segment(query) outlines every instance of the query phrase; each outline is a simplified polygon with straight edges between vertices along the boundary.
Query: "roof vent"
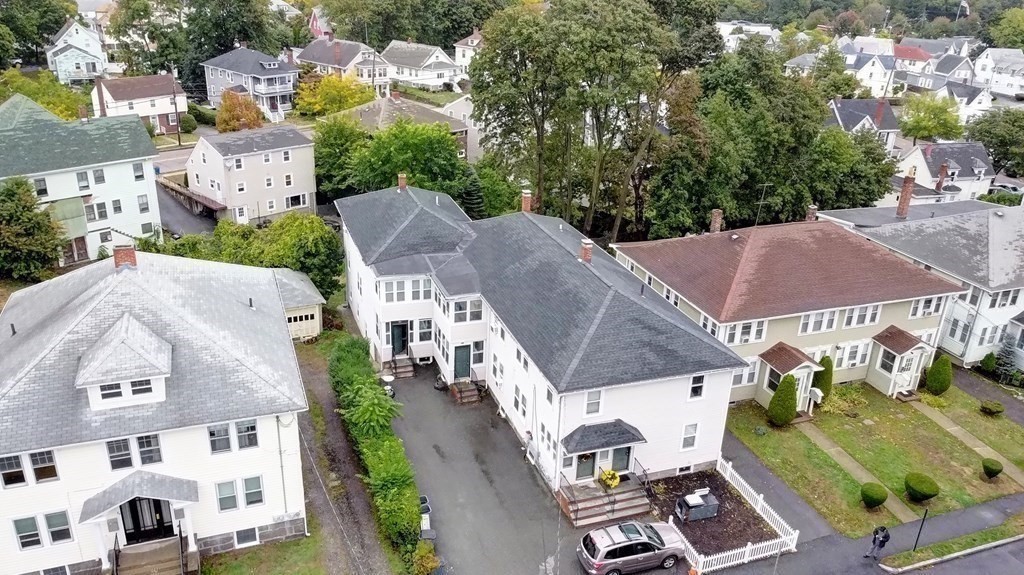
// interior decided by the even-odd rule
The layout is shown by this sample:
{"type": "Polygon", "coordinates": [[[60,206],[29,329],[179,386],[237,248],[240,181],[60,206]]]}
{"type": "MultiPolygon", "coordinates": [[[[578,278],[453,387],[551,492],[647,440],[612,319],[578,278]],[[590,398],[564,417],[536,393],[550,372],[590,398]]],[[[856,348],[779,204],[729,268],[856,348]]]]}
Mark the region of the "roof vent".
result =
{"type": "Polygon", "coordinates": [[[740,236],[737,234],[733,233],[730,237],[731,240],[735,240],[739,238],[740,236]]]}
{"type": "Polygon", "coordinates": [[[994,212],[996,216],[1001,217],[1005,216],[1004,215],[1004,212],[1000,210],[998,210],[994,212]]]}
{"type": "Polygon", "coordinates": [[[248,307],[253,310],[255,310],[253,299],[254,298],[250,297],[248,299],[248,307]]]}
{"type": "Polygon", "coordinates": [[[12,337],[16,335],[17,331],[16,333],[15,323],[11,323],[10,326],[11,331],[11,335],[12,337]]]}

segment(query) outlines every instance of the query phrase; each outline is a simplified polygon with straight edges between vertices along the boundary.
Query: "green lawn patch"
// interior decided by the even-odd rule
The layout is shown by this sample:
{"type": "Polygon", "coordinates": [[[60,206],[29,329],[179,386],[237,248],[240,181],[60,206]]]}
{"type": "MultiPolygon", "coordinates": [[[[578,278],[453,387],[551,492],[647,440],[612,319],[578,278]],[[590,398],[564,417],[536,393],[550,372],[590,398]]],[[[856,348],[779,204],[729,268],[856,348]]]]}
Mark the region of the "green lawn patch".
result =
{"type": "Polygon", "coordinates": [[[336,291],[328,298],[326,306],[331,310],[337,310],[338,308],[346,303],[346,292],[344,286],[336,291]]]}
{"type": "Polygon", "coordinates": [[[869,533],[877,525],[895,525],[900,522],[884,507],[869,512],[863,505],[861,499],[860,484],[805,435],[793,427],[773,428],[768,425],[765,410],[753,401],[730,408],[727,423],[728,429],[760,458],[764,464],[798,493],[838,531],[846,536],[855,538],[869,533]],[[755,430],[760,426],[768,432],[759,436],[755,430]]]}
{"type": "Polygon", "coordinates": [[[968,549],[997,541],[1024,534],[1024,512],[1010,517],[1001,525],[949,540],[918,548],[916,551],[906,551],[884,558],[881,563],[891,567],[903,567],[924,561],[937,558],[968,549]]]}
{"type": "Polygon", "coordinates": [[[972,505],[1018,491],[1019,487],[1012,481],[986,482],[981,475],[981,456],[911,406],[889,398],[863,384],[862,395],[867,403],[855,409],[857,415],[817,413],[814,424],[876,477],[890,490],[920,514],[926,505],[933,512],[943,512],[972,505]],[[936,480],[941,490],[938,496],[922,505],[911,502],[905,495],[904,478],[911,471],[924,473],[936,480]]]}
{"type": "Polygon", "coordinates": [[[314,515],[308,515],[307,519],[310,536],[290,541],[260,545],[246,549],[217,555],[202,559],[202,575],[322,575],[327,573],[322,554],[323,543],[319,524],[314,515]]]}
{"type": "Polygon", "coordinates": [[[463,97],[465,94],[446,91],[441,91],[433,92],[426,90],[405,86],[399,86],[396,91],[400,92],[403,96],[407,96],[411,99],[419,101],[433,106],[442,107],[463,97]]]}
{"type": "MultiPolygon", "coordinates": [[[[165,134],[152,137],[154,145],[159,148],[172,147],[178,146],[178,140],[177,136],[172,134],[170,135],[165,134]]],[[[181,133],[181,143],[183,146],[190,145],[197,143],[199,138],[198,134],[187,134],[181,133]]]]}
{"type": "Polygon", "coordinates": [[[1024,467],[1024,428],[1004,415],[989,416],[979,412],[980,401],[967,393],[952,386],[948,391],[941,396],[946,401],[947,405],[938,409],[967,431],[1019,467],[1024,467]]]}

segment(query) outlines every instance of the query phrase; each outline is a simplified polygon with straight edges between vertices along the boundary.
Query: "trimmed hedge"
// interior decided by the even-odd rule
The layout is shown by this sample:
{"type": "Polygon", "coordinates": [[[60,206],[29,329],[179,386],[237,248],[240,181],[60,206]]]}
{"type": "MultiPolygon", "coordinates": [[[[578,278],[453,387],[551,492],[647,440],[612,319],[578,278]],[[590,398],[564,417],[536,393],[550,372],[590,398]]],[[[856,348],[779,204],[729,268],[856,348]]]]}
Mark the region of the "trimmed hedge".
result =
{"type": "Polygon", "coordinates": [[[815,372],[813,376],[812,387],[817,388],[823,393],[823,403],[828,399],[832,392],[833,384],[833,360],[826,354],[819,363],[823,369],[819,372],[815,372]]]}
{"type": "Polygon", "coordinates": [[[998,401],[989,400],[981,401],[980,412],[986,415],[995,416],[1003,413],[1005,409],[1002,403],[998,401]]]}
{"type": "Polygon", "coordinates": [[[989,479],[995,479],[1003,470],[1003,464],[997,460],[989,458],[984,458],[982,461],[982,465],[984,473],[989,479]]]}
{"type": "Polygon", "coordinates": [[[910,472],[905,477],[905,487],[907,494],[911,501],[918,502],[924,502],[938,495],[940,491],[938,484],[930,477],[922,473],[916,472],[910,472]]]}
{"type": "Polygon", "coordinates": [[[882,505],[887,499],[888,493],[884,486],[877,483],[869,482],[863,484],[861,488],[861,498],[865,505],[869,509],[873,509],[882,505]]]}
{"type": "Polygon", "coordinates": [[[193,133],[198,128],[198,123],[195,117],[191,114],[185,113],[180,116],[179,121],[179,127],[182,133],[189,134],[193,133]]]}
{"type": "Polygon", "coordinates": [[[192,116],[198,124],[213,126],[216,126],[216,111],[202,107],[190,102],[188,105],[188,114],[192,116]]]}
{"type": "Polygon", "coordinates": [[[349,338],[337,343],[331,353],[328,368],[329,380],[337,396],[341,414],[357,451],[367,472],[363,478],[373,498],[379,525],[385,536],[410,560],[420,532],[420,505],[413,467],[406,454],[402,442],[388,425],[368,423],[367,412],[373,412],[396,415],[398,406],[377,383],[376,372],[370,359],[368,341],[361,338],[349,338]]]}
{"type": "Polygon", "coordinates": [[[949,357],[945,355],[941,355],[932,365],[927,371],[926,388],[930,393],[937,396],[942,394],[952,385],[952,366],[949,357]]]}
{"type": "Polygon", "coordinates": [[[994,373],[996,371],[997,363],[997,359],[995,353],[991,352],[987,353],[980,362],[979,367],[983,372],[990,374],[994,373]]]}
{"type": "Polygon", "coordinates": [[[769,403],[768,411],[768,419],[773,425],[781,427],[790,424],[797,415],[797,386],[795,378],[792,374],[788,374],[782,378],[769,403]]]}

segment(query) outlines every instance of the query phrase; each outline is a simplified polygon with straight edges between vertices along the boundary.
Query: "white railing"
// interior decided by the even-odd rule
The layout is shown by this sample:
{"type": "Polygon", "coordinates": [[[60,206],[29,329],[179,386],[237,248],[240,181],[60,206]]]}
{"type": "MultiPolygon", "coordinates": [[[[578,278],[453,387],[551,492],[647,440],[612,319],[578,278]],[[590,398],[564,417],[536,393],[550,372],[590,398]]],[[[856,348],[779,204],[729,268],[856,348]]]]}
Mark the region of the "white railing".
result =
{"type": "Polygon", "coordinates": [[[758,543],[748,542],[746,546],[715,554],[706,556],[699,553],[676,526],[674,517],[670,517],[669,523],[676,528],[683,542],[684,553],[692,568],[698,573],[706,573],[742,564],[783,553],[796,551],[796,546],[800,531],[792,529],[764,500],[763,495],[758,493],[732,468],[732,464],[719,456],[716,469],[771,526],[779,534],[778,538],[758,543]]]}
{"type": "Polygon", "coordinates": [[[280,84],[272,84],[254,83],[253,87],[253,91],[258,94],[272,94],[292,92],[295,90],[293,84],[286,83],[280,84]]]}

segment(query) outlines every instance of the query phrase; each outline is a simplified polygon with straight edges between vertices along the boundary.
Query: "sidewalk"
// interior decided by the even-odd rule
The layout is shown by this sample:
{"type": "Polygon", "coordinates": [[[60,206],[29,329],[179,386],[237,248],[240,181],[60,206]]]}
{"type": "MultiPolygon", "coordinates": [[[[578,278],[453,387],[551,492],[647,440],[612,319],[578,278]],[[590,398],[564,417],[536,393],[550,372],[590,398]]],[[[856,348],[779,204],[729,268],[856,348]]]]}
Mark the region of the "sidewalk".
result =
{"type": "MultiPolygon", "coordinates": [[[[818,575],[829,573],[848,575],[870,574],[875,575],[883,572],[875,562],[862,557],[870,546],[870,535],[854,541],[838,535],[832,535],[798,545],[798,553],[784,555],[779,559],[777,572],[786,575],[818,575]]],[[[921,535],[920,546],[936,543],[999,525],[1012,515],[1024,510],[1024,494],[1015,494],[971,507],[928,518],[921,535]]],[[[890,528],[891,539],[881,555],[885,556],[912,549],[921,521],[915,521],[890,528]]],[[[723,571],[729,575],[763,575],[772,571],[774,559],[766,559],[723,571]]]]}
{"type": "Polygon", "coordinates": [[[919,402],[912,402],[911,405],[976,452],[982,457],[996,459],[1003,465],[1003,475],[1007,475],[1024,487],[1024,471],[1012,463],[1003,456],[988,446],[975,436],[962,428],[954,421],[934,408],[919,402]]]}
{"type": "MultiPolygon", "coordinates": [[[[862,484],[869,482],[883,484],[878,479],[809,421],[795,425],[802,432],[813,442],[830,456],[855,479],[862,484]]],[[[887,509],[903,523],[914,522],[920,517],[897,496],[887,489],[888,497],[883,505],[887,509]]]]}

